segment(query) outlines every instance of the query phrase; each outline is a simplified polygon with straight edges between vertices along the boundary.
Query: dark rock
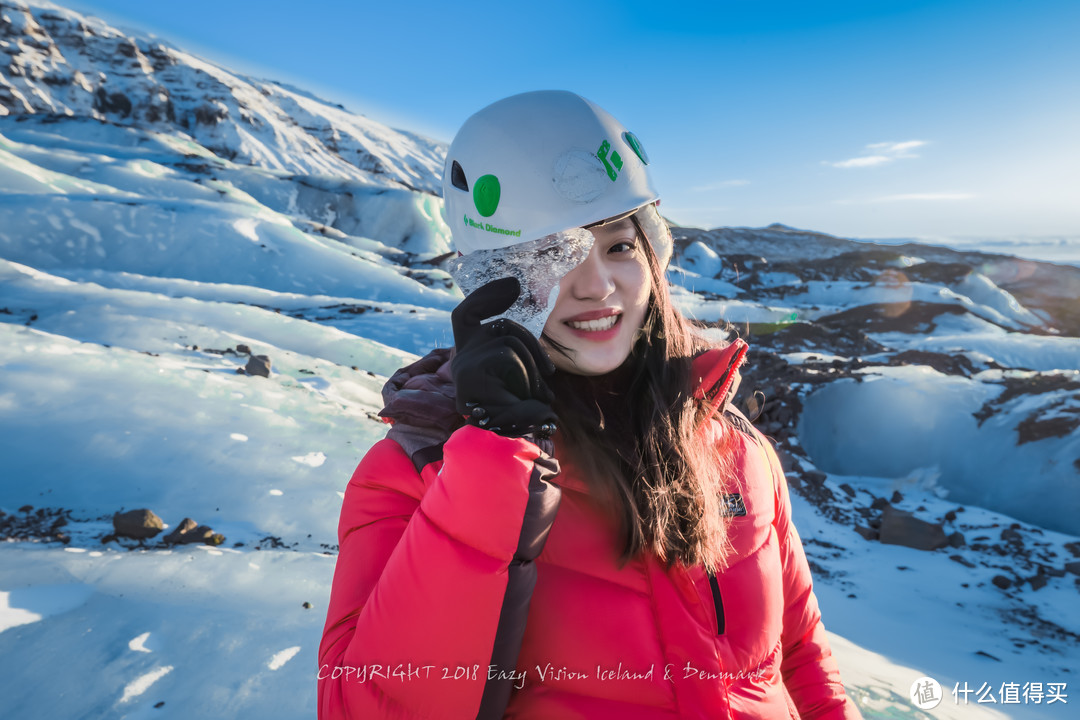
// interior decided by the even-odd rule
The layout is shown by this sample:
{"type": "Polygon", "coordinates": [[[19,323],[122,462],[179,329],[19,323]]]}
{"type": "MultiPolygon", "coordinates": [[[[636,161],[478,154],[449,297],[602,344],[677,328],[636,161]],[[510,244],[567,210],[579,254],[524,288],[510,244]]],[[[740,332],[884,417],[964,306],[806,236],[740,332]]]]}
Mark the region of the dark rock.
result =
{"type": "Polygon", "coordinates": [[[313,607],[312,603],[305,601],[301,606],[305,609],[312,609],[313,607]]]}
{"type": "Polygon", "coordinates": [[[871,508],[879,510],[889,506],[889,502],[883,498],[878,497],[873,500],[871,504],[871,508]]]}
{"type": "Polygon", "coordinates": [[[866,540],[877,540],[879,537],[879,532],[871,528],[857,525],[855,527],[855,531],[866,540]]]}
{"type": "MultiPolygon", "coordinates": [[[[1066,573],[1066,569],[1049,566],[1039,564],[1038,569],[1038,573],[1053,577],[1064,577],[1066,573]]],[[[1077,571],[1080,571],[1079,567],[1077,571]]]]}
{"type": "Polygon", "coordinates": [[[137,539],[151,539],[163,530],[164,524],[161,518],[148,509],[138,509],[122,513],[116,513],[113,517],[113,523],[116,536],[137,539]]]}
{"type": "MultiPolygon", "coordinates": [[[[196,522],[190,518],[184,518],[178,526],[173,531],[162,539],[169,544],[186,544],[190,543],[201,542],[203,538],[196,531],[200,529],[196,522]]],[[[205,526],[201,529],[208,532],[211,530],[205,526]]]]}
{"type": "Polygon", "coordinates": [[[898,353],[888,360],[890,365],[920,365],[930,367],[944,374],[970,377],[975,371],[973,363],[964,355],[936,353],[918,350],[909,350],[898,353]]]}
{"type": "Polygon", "coordinates": [[[239,354],[251,355],[252,353],[250,347],[244,344],[238,344],[235,351],[239,354]]]}
{"type": "Polygon", "coordinates": [[[850,484],[844,483],[839,486],[841,490],[843,490],[849,497],[854,498],[856,495],[856,491],[852,488],[850,484]]]}
{"type": "Polygon", "coordinates": [[[1010,527],[1003,530],[1000,536],[1002,540],[1011,544],[1019,545],[1023,545],[1023,536],[1014,528],[1010,527]]]}
{"type": "Polygon", "coordinates": [[[1065,543],[1064,548],[1070,552],[1073,556],[1080,557],[1080,542],[1075,541],[1073,542],[1065,543]]]}
{"type": "Polygon", "coordinates": [[[949,556],[950,560],[954,561],[969,568],[974,568],[977,566],[975,564],[967,560],[960,555],[955,554],[949,556]]]}
{"type": "Polygon", "coordinates": [[[244,369],[247,374],[255,376],[270,377],[271,361],[269,357],[265,355],[255,355],[250,357],[247,364],[244,369]]]}
{"type": "Polygon", "coordinates": [[[992,583],[997,587],[1004,590],[1012,586],[1012,582],[1009,578],[1002,575],[997,575],[992,578],[992,583]]]}
{"type": "Polygon", "coordinates": [[[964,536],[961,532],[957,531],[948,536],[948,542],[949,546],[956,548],[964,547],[966,544],[964,536]]]}
{"type": "Polygon", "coordinates": [[[902,502],[903,498],[902,494],[898,491],[894,491],[890,499],[891,504],[896,504],[902,502]]]}
{"type": "Polygon", "coordinates": [[[949,510],[945,515],[945,520],[949,522],[954,522],[957,517],[957,513],[953,510],[949,510]]]}
{"type": "Polygon", "coordinates": [[[927,522],[916,518],[910,513],[889,507],[883,514],[880,536],[880,541],[885,544],[895,544],[922,550],[935,550],[948,545],[948,540],[941,525],[927,522]]]}
{"type": "Polygon", "coordinates": [[[1065,563],[1064,570],[1069,573],[1080,576],[1080,561],[1065,563]]]}
{"type": "Polygon", "coordinates": [[[1043,588],[1049,583],[1046,575],[1038,574],[1027,579],[1031,585],[1032,589],[1036,591],[1043,588]]]}
{"type": "Polygon", "coordinates": [[[198,525],[192,518],[184,518],[180,525],[163,540],[170,544],[184,544],[201,543],[213,546],[221,545],[225,540],[224,536],[219,533],[214,533],[210,527],[205,525],[198,525]]]}
{"type": "Polygon", "coordinates": [[[816,486],[822,485],[827,478],[827,475],[818,471],[812,471],[805,472],[804,479],[810,484],[816,486]]]}
{"type": "Polygon", "coordinates": [[[158,709],[164,706],[165,705],[165,701],[160,701],[156,703],[153,707],[158,709]]]}

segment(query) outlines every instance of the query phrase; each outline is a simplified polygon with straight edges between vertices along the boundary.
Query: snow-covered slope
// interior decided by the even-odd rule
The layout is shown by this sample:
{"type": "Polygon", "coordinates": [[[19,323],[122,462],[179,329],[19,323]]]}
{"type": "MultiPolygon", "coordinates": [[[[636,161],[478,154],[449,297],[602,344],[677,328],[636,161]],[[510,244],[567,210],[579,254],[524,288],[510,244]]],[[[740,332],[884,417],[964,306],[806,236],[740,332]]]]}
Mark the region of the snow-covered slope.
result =
{"type": "MultiPolygon", "coordinates": [[[[382,434],[380,389],[388,374],[435,345],[450,345],[449,312],[461,296],[440,265],[451,246],[435,191],[445,147],[354,115],[293,88],[237,75],[150,37],[133,36],[56,6],[0,0],[0,530],[0,713],[6,718],[310,717],[314,712],[316,654],[334,562],[340,494],[358,458],[382,434]],[[115,511],[150,508],[173,530],[189,517],[226,538],[217,546],[109,539],[115,511]],[[244,372],[258,354],[272,361],[267,377],[244,372]]],[[[1080,270],[991,255],[915,246],[883,248],[773,225],[763,229],[676,230],[677,254],[670,275],[678,303],[717,336],[746,335],[755,349],[739,395],[744,406],[780,444],[824,612],[850,690],[868,717],[929,717],[909,704],[909,687],[922,674],[938,678],[947,695],[932,717],[1068,717],[1061,703],[956,704],[953,684],[1054,683],[1073,683],[1080,655],[1075,563],[1080,470],[1080,270]],[[879,542],[885,504],[964,536],[965,542],[930,552],[879,542]]]]}

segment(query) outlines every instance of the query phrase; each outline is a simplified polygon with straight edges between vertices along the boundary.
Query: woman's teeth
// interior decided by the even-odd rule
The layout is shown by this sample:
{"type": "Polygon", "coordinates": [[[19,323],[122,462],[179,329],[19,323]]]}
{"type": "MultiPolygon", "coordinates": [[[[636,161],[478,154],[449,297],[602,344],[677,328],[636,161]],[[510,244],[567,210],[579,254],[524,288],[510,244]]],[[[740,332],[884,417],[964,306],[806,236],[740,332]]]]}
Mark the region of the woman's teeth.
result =
{"type": "Polygon", "coordinates": [[[585,331],[602,331],[607,330],[614,326],[619,316],[616,314],[599,319],[580,322],[571,321],[567,324],[574,329],[585,331]]]}

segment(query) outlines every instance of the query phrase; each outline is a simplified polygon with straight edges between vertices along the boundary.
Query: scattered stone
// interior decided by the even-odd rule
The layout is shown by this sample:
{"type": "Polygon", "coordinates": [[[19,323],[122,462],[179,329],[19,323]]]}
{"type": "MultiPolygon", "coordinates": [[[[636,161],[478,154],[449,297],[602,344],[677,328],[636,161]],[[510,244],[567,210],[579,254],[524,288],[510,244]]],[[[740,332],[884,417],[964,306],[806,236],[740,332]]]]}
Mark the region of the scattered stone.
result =
{"type": "Polygon", "coordinates": [[[856,496],[856,492],[850,484],[844,483],[839,486],[849,497],[853,498],[856,496]]]}
{"type": "Polygon", "coordinates": [[[1070,552],[1073,556],[1080,557],[1080,542],[1075,541],[1073,542],[1065,543],[1064,548],[1070,552]]]}
{"type": "Polygon", "coordinates": [[[1032,589],[1036,591],[1044,587],[1049,583],[1046,575],[1038,574],[1027,579],[1031,585],[1032,589]]]}
{"type": "Polygon", "coordinates": [[[980,650],[975,653],[977,655],[983,656],[998,662],[1002,662],[999,658],[993,655],[980,650]]]}
{"type": "Polygon", "coordinates": [[[158,701],[160,702],[155,703],[154,708],[158,709],[164,706],[165,705],[165,701],[158,701]]]}
{"type": "Polygon", "coordinates": [[[255,376],[269,377],[271,369],[271,361],[269,357],[265,355],[252,355],[249,359],[247,364],[244,369],[247,374],[255,376]]]}
{"type": "Polygon", "coordinates": [[[312,609],[313,607],[312,603],[305,601],[302,606],[305,609],[312,609]]]}
{"type": "Polygon", "coordinates": [[[966,542],[964,536],[961,532],[957,531],[948,536],[948,545],[954,548],[960,548],[965,546],[966,542]]]}
{"type": "Polygon", "coordinates": [[[1065,563],[1064,570],[1069,573],[1080,576],[1080,561],[1074,561],[1076,562],[1065,563]]]}
{"type": "Polygon", "coordinates": [[[161,518],[148,509],[138,509],[122,513],[116,513],[113,517],[113,524],[116,536],[137,539],[147,539],[152,538],[161,532],[164,528],[164,524],[161,518]]]}
{"type": "Polygon", "coordinates": [[[935,550],[948,545],[948,540],[944,532],[942,525],[928,522],[914,517],[911,513],[895,509],[891,507],[886,508],[883,514],[880,532],[880,541],[885,544],[895,544],[922,550],[935,550]]]}
{"type": "Polygon", "coordinates": [[[827,478],[827,474],[817,471],[812,470],[805,473],[804,477],[806,481],[812,485],[817,486],[822,485],[827,478]]]}
{"type": "Polygon", "coordinates": [[[945,515],[945,520],[949,522],[954,522],[957,517],[957,513],[953,510],[949,510],[945,515]]]}
{"type": "Polygon", "coordinates": [[[883,509],[889,505],[889,502],[883,498],[879,497],[876,497],[871,504],[871,508],[877,510],[883,509]]]}
{"type": "Polygon", "coordinates": [[[59,530],[69,523],[71,511],[60,508],[39,508],[35,511],[29,506],[25,506],[18,514],[8,514],[0,509],[0,542],[11,541],[32,541],[70,543],[70,535],[59,530]]]}
{"type": "Polygon", "coordinates": [[[892,504],[896,504],[902,502],[903,498],[902,494],[898,491],[894,491],[891,497],[890,501],[892,504]]]}
{"type": "Polygon", "coordinates": [[[1003,590],[1007,589],[1012,586],[1012,581],[1008,577],[1001,575],[997,575],[992,578],[992,583],[999,588],[1003,590]]]}
{"type": "Polygon", "coordinates": [[[241,354],[250,355],[252,354],[250,347],[244,344],[238,344],[236,348],[237,354],[241,354]]]}
{"type": "Polygon", "coordinates": [[[950,555],[949,559],[954,561],[969,568],[974,568],[977,566],[975,564],[967,560],[960,555],[950,555]]]}

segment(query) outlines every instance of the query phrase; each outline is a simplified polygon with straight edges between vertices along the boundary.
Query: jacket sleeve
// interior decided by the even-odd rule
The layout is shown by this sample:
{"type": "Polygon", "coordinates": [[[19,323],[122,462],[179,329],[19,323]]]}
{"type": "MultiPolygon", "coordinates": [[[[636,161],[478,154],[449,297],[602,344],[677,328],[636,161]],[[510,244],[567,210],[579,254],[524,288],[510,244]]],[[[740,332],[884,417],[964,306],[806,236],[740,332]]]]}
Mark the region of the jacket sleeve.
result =
{"type": "Polygon", "coordinates": [[[347,486],[339,526],[339,548],[327,618],[319,654],[318,701],[319,719],[475,717],[492,688],[485,688],[500,623],[505,624],[508,580],[539,551],[558,502],[557,489],[545,481],[557,472],[557,466],[531,442],[467,426],[456,431],[444,444],[442,468],[437,475],[427,468],[422,478],[403,449],[391,439],[380,440],[365,456],[347,486]],[[527,510],[536,507],[538,496],[549,518],[546,528],[530,522],[527,510]]]}
{"type": "Polygon", "coordinates": [[[776,503],[775,525],[779,539],[784,585],[785,607],[783,621],[782,642],[784,655],[781,670],[786,689],[803,720],[848,720],[860,718],[861,714],[845,692],[835,659],[832,655],[822,622],[817,600],[813,592],[810,571],[799,536],[791,520],[791,507],[788,487],[778,459],[771,445],[766,441],[764,445],[773,472],[776,503]]]}

